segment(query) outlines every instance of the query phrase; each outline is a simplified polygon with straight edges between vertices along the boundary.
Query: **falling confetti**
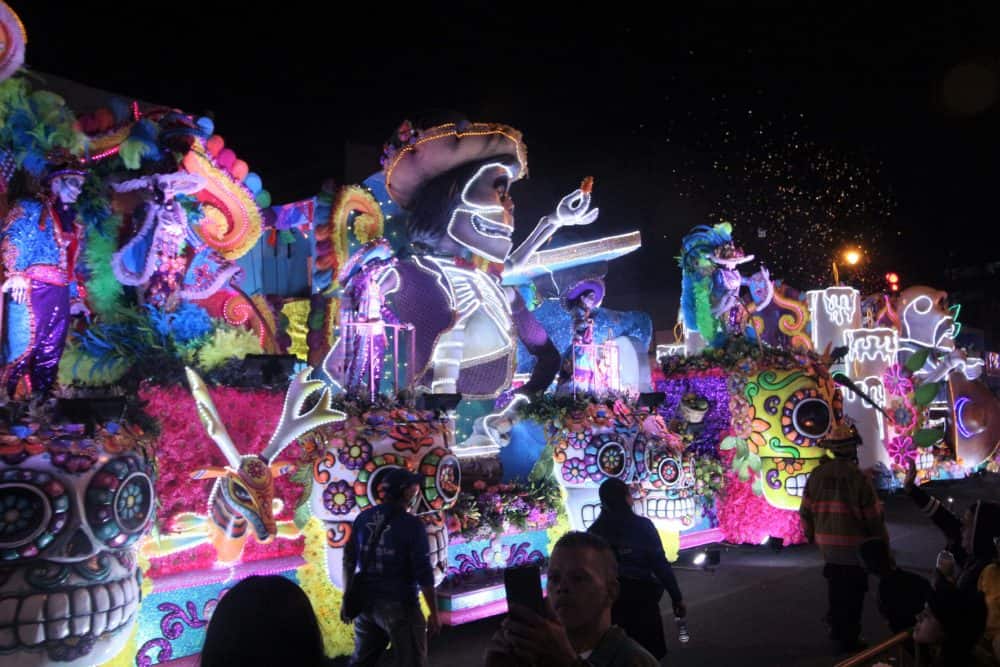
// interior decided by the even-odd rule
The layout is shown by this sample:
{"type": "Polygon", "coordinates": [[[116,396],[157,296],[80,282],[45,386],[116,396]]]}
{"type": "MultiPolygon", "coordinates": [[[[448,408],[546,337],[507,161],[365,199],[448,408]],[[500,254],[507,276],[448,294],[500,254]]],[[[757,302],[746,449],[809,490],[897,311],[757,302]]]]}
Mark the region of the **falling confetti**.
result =
{"type": "Polygon", "coordinates": [[[675,185],[678,195],[707,207],[706,222],[733,222],[737,242],[767,265],[773,275],[800,289],[820,288],[832,283],[832,263],[837,262],[841,279],[868,292],[880,289],[883,283],[879,252],[900,234],[894,213],[897,205],[882,176],[880,164],[863,156],[810,139],[801,114],[777,116],[775,120],[749,110],[725,114],[720,109],[716,124],[701,122],[701,132],[688,133],[683,169],[677,171],[675,185]],[[842,258],[847,249],[859,249],[862,261],[851,267],[842,258]]]}

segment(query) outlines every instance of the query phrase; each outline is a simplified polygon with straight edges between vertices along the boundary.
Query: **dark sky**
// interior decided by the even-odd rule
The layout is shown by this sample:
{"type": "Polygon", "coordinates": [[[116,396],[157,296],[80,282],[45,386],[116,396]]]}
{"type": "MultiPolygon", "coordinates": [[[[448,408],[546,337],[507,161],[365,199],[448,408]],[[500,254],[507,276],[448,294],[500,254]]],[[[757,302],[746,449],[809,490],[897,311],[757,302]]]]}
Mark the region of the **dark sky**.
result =
{"type": "Polygon", "coordinates": [[[121,94],[216,116],[216,129],[262,179],[277,203],[313,195],[326,176],[343,178],[345,142],[378,146],[404,117],[432,108],[455,109],[475,120],[503,121],[522,129],[529,148],[531,178],[514,189],[522,235],[585,175],[596,176],[595,199],[603,214],[592,234],[642,229],[646,247],[611,268],[608,305],[652,310],[661,329],[672,325],[680,281],[674,258],[684,232],[693,225],[728,217],[736,223],[736,238],[769,264],[772,274],[805,289],[843,244],[858,239],[869,250],[867,279],[895,269],[908,282],[942,283],[941,266],[996,259],[996,207],[1000,144],[1000,32],[997,13],[983,9],[910,9],[885,14],[838,5],[835,10],[716,10],[681,17],[661,3],[654,18],[639,4],[603,3],[602,14],[579,11],[580,2],[559,11],[492,3],[474,11],[454,2],[437,11],[413,3],[395,10],[387,3],[360,3],[350,11],[338,3],[232,3],[228,14],[211,3],[136,3],[98,10],[94,3],[10,2],[27,26],[29,66],[121,94]]]}

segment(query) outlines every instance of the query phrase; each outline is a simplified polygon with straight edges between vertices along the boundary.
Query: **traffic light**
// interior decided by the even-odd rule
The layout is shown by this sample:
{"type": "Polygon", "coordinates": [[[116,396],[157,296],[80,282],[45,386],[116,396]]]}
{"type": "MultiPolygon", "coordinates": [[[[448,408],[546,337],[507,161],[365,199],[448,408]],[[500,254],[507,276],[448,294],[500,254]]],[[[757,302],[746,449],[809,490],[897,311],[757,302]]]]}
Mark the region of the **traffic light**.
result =
{"type": "Polygon", "coordinates": [[[891,292],[898,292],[900,287],[899,284],[899,276],[895,272],[891,272],[886,274],[886,278],[889,288],[891,292]]]}

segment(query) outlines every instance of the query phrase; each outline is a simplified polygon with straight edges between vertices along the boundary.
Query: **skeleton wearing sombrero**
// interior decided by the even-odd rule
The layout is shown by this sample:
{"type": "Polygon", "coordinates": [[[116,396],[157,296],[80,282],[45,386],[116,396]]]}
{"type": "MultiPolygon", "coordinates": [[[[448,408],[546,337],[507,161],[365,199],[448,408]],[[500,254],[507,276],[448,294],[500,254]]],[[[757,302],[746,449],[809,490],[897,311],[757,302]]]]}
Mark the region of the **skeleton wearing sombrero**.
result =
{"type": "Polygon", "coordinates": [[[513,206],[508,187],[527,174],[526,148],[519,131],[506,125],[458,121],[420,130],[405,122],[386,147],[383,162],[386,185],[391,198],[409,213],[410,256],[381,277],[380,288],[396,317],[415,326],[415,359],[410,361],[415,387],[437,393],[461,393],[468,398],[494,398],[512,383],[518,338],[539,361],[524,391],[539,391],[548,386],[558,369],[560,355],[515,290],[501,286],[501,275],[523,268],[562,225],[589,225],[599,213],[590,209],[590,194],[579,188],[562,199],[555,212],[543,218],[521,246],[512,252],[513,206]]]}

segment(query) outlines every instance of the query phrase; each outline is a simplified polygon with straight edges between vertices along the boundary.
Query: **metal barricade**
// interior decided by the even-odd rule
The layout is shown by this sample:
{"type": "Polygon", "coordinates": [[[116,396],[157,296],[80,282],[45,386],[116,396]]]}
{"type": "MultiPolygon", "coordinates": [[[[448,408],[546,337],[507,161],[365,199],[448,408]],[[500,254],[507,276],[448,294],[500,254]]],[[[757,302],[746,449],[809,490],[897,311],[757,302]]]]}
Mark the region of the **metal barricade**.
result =
{"type": "Polygon", "coordinates": [[[906,643],[911,637],[911,631],[904,631],[843,661],[836,663],[835,667],[875,667],[879,665],[887,665],[893,667],[913,667],[916,663],[914,657],[906,648],[906,643]]]}

